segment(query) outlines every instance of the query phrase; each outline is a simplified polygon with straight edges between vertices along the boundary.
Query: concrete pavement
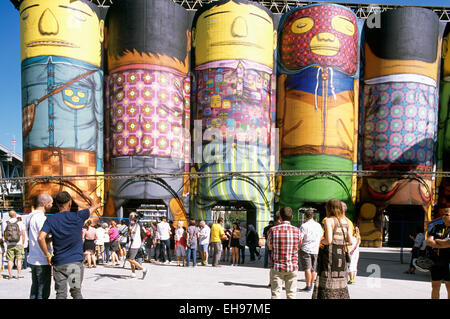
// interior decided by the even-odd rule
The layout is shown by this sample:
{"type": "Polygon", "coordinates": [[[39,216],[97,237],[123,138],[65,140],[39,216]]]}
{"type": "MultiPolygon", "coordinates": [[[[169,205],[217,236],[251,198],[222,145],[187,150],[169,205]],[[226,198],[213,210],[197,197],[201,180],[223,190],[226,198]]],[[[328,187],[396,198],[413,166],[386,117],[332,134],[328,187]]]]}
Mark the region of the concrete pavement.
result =
{"type": "MultiPolygon", "coordinates": [[[[143,263],[149,270],[145,280],[140,280],[142,272],[137,270],[137,279],[130,279],[131,271],[127,263],[126,268],[99,265],[95,268],[85,269],[82,291],[84,298],[89,299],[270,299],[270,290],[267,286],[269,279],[269,269],[263,269],[263,259],[250,264],[248,255],[245,264],[235,267],[225,263],[219,268],[209,266],[185,267],[177,267],[176,262],[169,265],[164,265],[157,263],[143,263]]],[[[402,273],[408,268],[410,257],[410,249],[404,249],[403,265],[400,261],[400,248],[361,248],[357,277],[355,283],[349,286],[350,295],[352,299],[429,299],[431,294],[430,274],[418,271],[413,275],[402,273]]],[[[23,270],[24,278],[7,280],[7,270],[1,272],[5,279],[0,279],[0,299],[28,299],[31,282],[31,269],[23,270]]],[[[304,272],[299,271],[297,299],[310,299],[312,293],[300,291],[304,286],[304,272]]],[[[447,298],[447,293],[443,284],[441,290],[441,299],[447,298]]],[[[52,281],[52,292],[50,298],[54,300],[55,296],[52,281]]],[[[16,275],[15,269],[12,275],[16,275]]]]}

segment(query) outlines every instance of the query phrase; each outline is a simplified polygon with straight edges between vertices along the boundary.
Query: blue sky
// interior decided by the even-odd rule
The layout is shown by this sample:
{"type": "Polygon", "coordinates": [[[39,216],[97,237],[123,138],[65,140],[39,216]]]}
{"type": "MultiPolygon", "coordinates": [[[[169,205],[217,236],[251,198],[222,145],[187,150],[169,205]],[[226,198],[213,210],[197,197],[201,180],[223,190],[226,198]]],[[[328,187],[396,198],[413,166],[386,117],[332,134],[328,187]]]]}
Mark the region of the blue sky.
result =
{"type": "MultiPolygon", "coordinates": [[[[0,144],[12,149],[11,142],[14,136],[17,139],[16,152],[22,155],[21,110],[20,53],[20,39],[18,11],[14,7],[9,0],[0,0],[0,39],[2,39],[2,44],[0,47],[0,68],[2,76],[0,76],[0,95],[1,99],[0,110],[0,144]]],[[[320,2],[340,2],[378,4],[416,5],[437,6],[443,6],[450,7],[450,0],[363,0],[359,1],[355,0],[347,0],[335,1],[323,0],[320,2]]]]}

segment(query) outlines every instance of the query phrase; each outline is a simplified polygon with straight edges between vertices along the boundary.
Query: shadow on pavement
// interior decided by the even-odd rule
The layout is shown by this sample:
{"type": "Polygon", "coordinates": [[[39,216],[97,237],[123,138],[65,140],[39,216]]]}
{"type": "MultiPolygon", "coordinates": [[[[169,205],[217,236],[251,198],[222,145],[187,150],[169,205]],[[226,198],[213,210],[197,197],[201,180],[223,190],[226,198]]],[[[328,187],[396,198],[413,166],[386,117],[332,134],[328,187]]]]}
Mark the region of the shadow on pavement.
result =
{"type": "Polygon", "coordinates": [[[104,274],[98,273],[93,276],[97,278],[95,278],[94,281],[97,281],[104,278],[107,278],[115,280],[128,280],[130,279],[130,275],[126,275],[108,274],[104,274]]]}
{"type": "Polygon", "coordinates": [[[224,284],[226,286],[233,286],[231,285],[238,286],[243,286],[253,288],[262,288],[266,289],[269,287],[266,285],[262,285],[252,284],[236,282],[224,281],[222,281],[218,283],[220,283],[224,284]]]}
{"type": "Polygon", "coordinates": [[[407,274],[403,273],[409,268],[410,259],[411,257],[410,250],[408,250],[403,252],[403,264],[400,260],[400,253],[387,253],[383,251],[372,251],[368,252],[361,251],[358,266],[357,276],[364,277],[369,277],[378,276],[384,279],[392,279],[416,281],[422,281],[427,282],[431,280],[430,273],[428,272],[422,272],[416,269],[416,274],[407,274]]]}

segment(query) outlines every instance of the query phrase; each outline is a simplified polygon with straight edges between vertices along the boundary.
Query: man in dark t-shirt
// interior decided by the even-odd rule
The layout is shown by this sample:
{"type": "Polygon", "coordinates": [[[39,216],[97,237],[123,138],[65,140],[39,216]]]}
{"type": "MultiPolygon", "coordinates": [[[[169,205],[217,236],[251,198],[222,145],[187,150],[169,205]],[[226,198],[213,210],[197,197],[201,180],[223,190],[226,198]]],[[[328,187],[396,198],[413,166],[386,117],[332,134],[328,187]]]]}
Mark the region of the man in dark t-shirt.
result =
{"type": "Polygon", "coordinates": [[[430,269],[432,280],[432,299],[439,299],[441,283],[444,280],[449,298],[450,296],[450,274],[449,270],[450,252],[450,208],[446,208],[442,216],[442,223],[435,224],[428,230],[427,237],[427,246],[431,247],[432,249],[430,256],[434,263],[434,264],[430,269]]]}
{"type": "Polygon", "coordinates": [[[75,299],[82,299],[81,289],[81,285],[83,278],[84,268],[82,264],[83,258],[83,252],[82,229],[85,221],[99,208],[99,204],[95,204],[89,208],[76,212],[70,212],[70,208],[72,203],[72,198],[68,192],[63,191],[57,194],[55,198],[55,202],[59,209],[59,213],[48,217],[45,222],[40,232],[38,239],[39,245],[47,259],[49,265],[53,266],[53,274],[57,299],[67,299],[67,284],[69,284],[71,296],[75,299]],[[46,238],[48,234],[52,234],[52,239],[54,255],[50,254],[47,249],[46,238]]]}

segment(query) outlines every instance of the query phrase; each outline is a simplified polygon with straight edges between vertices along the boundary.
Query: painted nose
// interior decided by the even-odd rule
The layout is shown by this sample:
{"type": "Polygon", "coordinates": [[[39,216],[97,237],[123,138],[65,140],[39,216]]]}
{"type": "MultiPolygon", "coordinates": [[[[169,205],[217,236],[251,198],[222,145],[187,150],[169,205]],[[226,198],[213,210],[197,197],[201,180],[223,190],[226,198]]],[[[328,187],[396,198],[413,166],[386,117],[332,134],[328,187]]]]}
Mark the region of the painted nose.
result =
{"type": "Polygon", "coordinates": [[[334,42],[336,38],[334,34],[326,32],[323,32],[318,34],[317,35],[318,42],[319,41],[334,42]]]}
{"type": "Polygon", "coordinates": [[[248,34],[248,28],[246,20],[242,17],[239,17],[235,18],[232,24],[232,28],[231,29],[233,38],[234,37],[246,37],[248,34]]]}
{"type": "Polygon", "coordinates": [[[43,35],[53,35],[57,34],[59,30],[59,26],[57,20],[55,16],[50,9],[47,8],[42,14],[39,21],[39,32],[43,35]]]}

